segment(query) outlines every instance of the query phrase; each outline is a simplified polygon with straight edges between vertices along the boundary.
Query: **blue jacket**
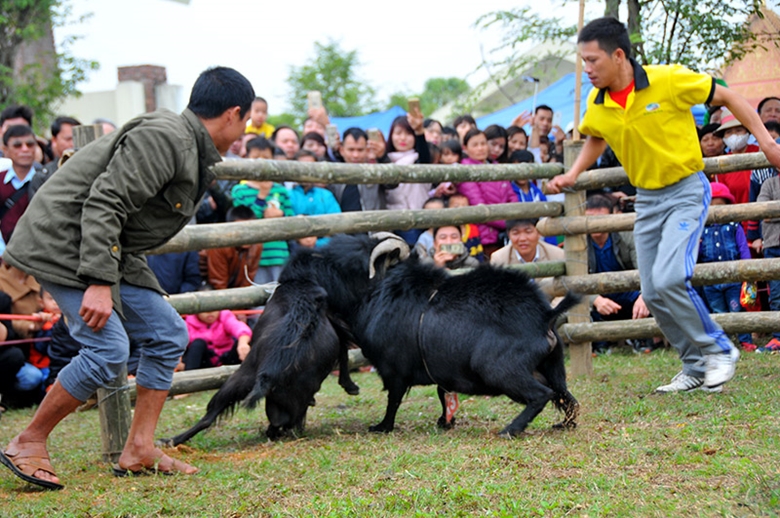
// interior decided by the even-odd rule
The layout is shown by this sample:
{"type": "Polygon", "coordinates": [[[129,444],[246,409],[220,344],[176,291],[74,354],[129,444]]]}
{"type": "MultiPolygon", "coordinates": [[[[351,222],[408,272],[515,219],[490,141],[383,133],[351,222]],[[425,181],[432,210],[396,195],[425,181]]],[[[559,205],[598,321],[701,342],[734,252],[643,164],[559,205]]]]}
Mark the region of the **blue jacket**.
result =
{"type": "MultiPolygon", "coordinates": [[[[301,185],[295,185],[290,191],[290,201],[295,215],[304,215],[308,216],[341,213],[341,209],[333,193],[326,189],[314,186],[310,188],[306,193],[301,185]]],[[[320,237],[317,241],[317,246],[322,246],[328,242],[328,238],[324,237],[320,237]]]]}
{"type": "Polygon", "coordinates": [[[176,294],[197,291],[201,283],[201,278],[198,260],[198,253],[194,251],[160,254],[147,256],[148,264],[156,276],[161,287],[169,294],[176,294]]]}
{"type": "Polygon", "coordinates": [[[702,263],[730,261],[742,259],[750,259],[750,253],[742,226],[742,224],[732,222],[723,224],[714,224],[705,226],[700,243],[699,262],[702,263]]]}

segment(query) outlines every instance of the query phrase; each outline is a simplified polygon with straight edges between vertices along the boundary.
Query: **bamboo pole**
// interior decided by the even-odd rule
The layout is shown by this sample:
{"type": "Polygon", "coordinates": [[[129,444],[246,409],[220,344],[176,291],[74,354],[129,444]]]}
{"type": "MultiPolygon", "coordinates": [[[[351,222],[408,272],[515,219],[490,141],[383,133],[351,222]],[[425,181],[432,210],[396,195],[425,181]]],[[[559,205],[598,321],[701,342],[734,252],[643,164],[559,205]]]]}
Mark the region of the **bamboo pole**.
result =
{"type": "MultiPolygon", "coordinates": [[[[127,389],[127,368],[125,363],[121,368],[116,379],[97,391],[101,431],[102,459],[106,462],[117,462],[128,437],[131,421],[131,403],[127,389]]],[[[77,150],[84,147],[101,136],[103,132],[102,125],[82,125],[73,127],[73,134],[74,146],[77,150]]]]}
{"type": "MultiPolygon", "coordinates": [[[[558,330],[564,340],[573,343],[600,340],[614,341],[622,339],[634,339],[652,337],[661,337],[663,334],[653,318],[645,318],[645,319],[590,323],[568,323],[561,326],[558,330]]],[[[733,334],[739,333],[760,332],[766,333],[777,332],[780,327],[777,312],[748,312],[715,314],[711,315],[714,321],[720,325],[726,333],[733,334]]]]}
{"type": "MultiPolygon", "coordinates": [[[[587,237],[583,235],[566,236],[564,242],[565,260],[567,276],[588,276],[588,250],[587,237]]],[[[591,376],[593,372],[591,349],[591,343],[586,341],[570,346],[571,370],[573,376],[591,376]]],[[[584,216],[586,196],[584,191],[565,192],[564,210],[568,217],[584,216]]],[[[587,300],[584,300],[569,311],[569,322],[576,323],[590,322],[590,309],[587,300]]],[[[573,164],[580,152],[584,142],[581,140],[564,142],[564,162],[568,168],[573,164]]]]}
{"type": "Polygon", "coordinates": [[[226,309],[244,309],[263,305],[274,291],[276,284],[265,284],[265,285],[200,292],[196,292],[172,295],[166,299],[179,314],[193,314],[201,312],[214,311],[226,309]]]}
{"type": "MultiPolygon", "coordinates": [[[[691,284],[695,286],[709,285],[733,282],[756,281],[780,279],[780,257],[770,259],[757,259],[701,264],[695,266],[691,284]]],[[[550,296],[561,296],[570,291],[582,294],[595,294],[616,293],[641,289],[639,275],[637,269],[619,272],[612,272],[575,276],[557,277],[550,281],[539,281],[539,287],[550,296]]]]}
{"type": "MultiPolygon", "coordinates": [[[[548,179],[562,173],[564,169],[560,164],[503,164],[455,166],[449,165],[415,164],[406,166],[390,164],[351,164],[326,162],[308,163],[291,161],[255,160],[223,161],[212,167],[219,178],[236,180],[245,179],[320,183],[375,184],[457,182],[526,179],[548,179]]],[[[771,167],[762,152],[704,158],[704,173],[712,174],[771,167]]],[[[628,184],[628,179],[623,168],[608,168],[588,171],[580,175],[574,187],[575,190],[587,190],[628,184]]]]}
{"type": "Polygon", "coordinates": [[[535,202],[486,205],[447,209],[354,212],[314,216],[300,216],[230,223],[191,225],[186,227],[166,244],[146,253],[155,254],[234,246],[280,240],[287,240],[310,236],[326,236],[341,233],[363,233],[371,231],[407,230],[413,228],[429,228],[444,225],[457,225],[511,219],[528,219],[557,216],[562,213],[562,204],[553,202],[535,202]]]}
{"type": "MultiPolygon", "coordinates": [[[[212,368],[198,369],[199,370],[177,372],[173,374],[173,379],[169,394],[174,395],[219,389],[233,373],[238,370],[239,365],[231,365],[212,368]]],[[[354,349],[349,351],[349,360],[348,364],[350,370],[356,369],[370,364],[363,355],[361,349],[354,349]]],[[[135,400],[137,393],[135,379],[128,380],[128,393],[131,400],[135,400]]]]}
{"type": "MultiPolygon", "coordinates": [[[[634,212],[608,215],[591,216],[548,218],[538,221],[537,230],[545,236],[587,234],[606,232],[632,231],[636,215],[634,212]]],[[[706,224],[735,222],[749,220],[759,220],[780,217],[780,201],[771,201],[729,205],[711,205],[706,224]]]]}
{"type": "Polygon", "coordinates": [[[350,164],[335,162],[308,163],[292,161],[258,160],[232,160],[218,163],[212,167],[218,178],[233,180],[270,180],[280,183],[287,181],[311,183],[346,184],[380,184],[456,182],[461,182],[551,178],[563,172],[562,164],[513,164],[457,165],[421,164],[405,165],[383,164],[350,164]]]}
{"type": "MultiPolygon", "coordinates": [[[[573,122],[573,141],[579,141],[581,137],[579,131],[580,116],[581,110],[582,70],[583,66],[582,62],[581,51],[578,44],[575,61],[575,88],[573,122]]],[[[578,33],[582,30],[584,23],[585,0],[579,0],[578,19],[578,33]]]]}

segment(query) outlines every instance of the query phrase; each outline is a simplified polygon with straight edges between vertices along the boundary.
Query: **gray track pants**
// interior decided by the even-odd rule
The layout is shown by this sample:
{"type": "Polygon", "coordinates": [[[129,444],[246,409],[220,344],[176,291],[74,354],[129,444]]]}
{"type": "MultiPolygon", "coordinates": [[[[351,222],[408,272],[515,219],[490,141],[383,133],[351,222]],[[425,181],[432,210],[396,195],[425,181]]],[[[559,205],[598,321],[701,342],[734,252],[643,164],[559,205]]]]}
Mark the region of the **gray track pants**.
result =
{"type": "Polygon", "coordinates": [[[678,351],[683,364],[683,372],[691,376],[704,377],[704,367],[701,363],[702,355],[728,352],[733,345],[728,337],[719,326],[712,321],[705,304],[690,284],[699,249],[699,244],[711,199],[711,190],[706,176],[700,172],[691,175],[677,183],[658,190],[637,189],[635,209],[637,215],[634,232],[643,299],[666,337],[678,351]]]}

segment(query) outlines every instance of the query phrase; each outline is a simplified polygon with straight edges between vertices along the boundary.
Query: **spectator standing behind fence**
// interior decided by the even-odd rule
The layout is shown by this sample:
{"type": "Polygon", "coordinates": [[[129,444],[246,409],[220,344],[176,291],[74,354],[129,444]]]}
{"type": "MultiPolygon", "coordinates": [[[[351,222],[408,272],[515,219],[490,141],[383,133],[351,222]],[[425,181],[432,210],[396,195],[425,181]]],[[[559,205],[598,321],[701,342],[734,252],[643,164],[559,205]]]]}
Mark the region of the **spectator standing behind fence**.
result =
{"type": "Polygon", "coordinates": [[[547,262],[554,261],[563,261],[565,257],[564,251],[560,248],[540,240],[541,236],[536,227],[539,219],[506,220],[507,235],[510,243],[493,253],[490,259],[490,263],[496,265],[506,265],[547,262]]]}
{"type": "MultiPolygon", "coordinates": [[[[780,218],[766,219],[762,221],[762,247],[764,258],[780,258],[780,218]]],[[[770,201],[780,201],[780,176],[775,176],[768,179],[763,183],[758,199],[759,202],[770,201]]],[[[768,281],[770,310],[776,312],[780,312],[780,280],[775,279],[768,281]]],[[[780,331],[773,332],[773,337],[762,350],[767,350],[776,351],[780,350],[780,331]]]]}
{"type": "Polygon", "coordinates": [[[771,164],[780,166],[780,147],[772,141],[755,111],[743,97],[716,84],[711,76],[695,73],[678,65],[641,66],[631,58],[631,44],[626,27],[614,18],[604,17],[590,22],[579,34],[578,42],[587,73],[594,87],[589,96],[580,132],[588,136],[581,152],[568,172],[551,180],[547,187],[553,192],[573,186],[581,172],[593,163],[609,144],[624,167],[632,184],[637,187],[636,214],[634,233],[644,300],[667,338],[679,351],[684,368],[660,392],[687,391],[703,387],[718,392],[734,375],[739,353],[728,337],[703,309],[703,302],[690,284],[700,239],[711,197],[709,183],[702,170],[704,166],[690,106],[705,102],[725,106],[754,134],[771,164]]]}
{"type": "MultiPolygon", "coordinates": [[[[251,329],[237,318],[230,310],[200,312],[194,315],[186,315],[185,320],[189,335],[189,343],[178,369],[189,370],[227,365],[235,365],[241,363],[246,357],[250,349],[251,329]]],[[[212,290],[210,286],[204,285],[200,291],[212,290]]]]}
{"type": "MultiPolygon", "coordinates": [[[[750,132],[735,116],[730,110],[724,108],[721,124],[715,132],[715,135],[721,138],[728,149],[728,154],[732,155],[758,152],[761,148],[754,144],[749,144],[750,132]]],[[[719,173],[713,176],[713,180],[726,185],[735,199],[735,203],[747,203],[749,199],[750,180],[751,170],[744,170],[725,173],[719,173]]],[[[743,226],[747,232],[747,222],[743,222],[743,226]]]]}
{"type": "MultiPolygon", "coordinates": [[[[492,181],[490,182],[464,182],[457,185],[458,190],[467,197],[471,206],[516,202],[518,201],[509,181],[492,181]]],[[[488,145],[485,133],[477,129],[472,129],[464,137],[465,153],[469,156],[463,159],[461,163],[467,165],[488,163],[488,145]]],[[[487,259],[494,252],[503,246],[503,241],[499,236],[505,229],[505,222],[502,220],[478,224],[482,246],[487,259]]]]}
{"type": "MultiPolygon", "coordinates": [[[[392,163],[399,165],[424,164],[430,164],[431,160],[429,147],[425,139],[422,114],[418,111],[411,111],[405,116],[400,116],[393,120],[390,131],[390,138],[387,144],[387,155],[392,163]]],[[[395,188],[387,191],[387,206],[388,210],[421,209],[423,204],[428,199],[431,183],[401,183],[395,188]]],[[[412,247],[423,230],[417,229],[395,232],[400,236],[412,247]]]]}
{"type": "Polygon", "coordinates": [[[433,229],[433,241],[431,246],[426,249],[423,244],[418,244],[415,248],[418,255],[423,262],[431,262],[438,267],[453,270],[470,267],[476,267],[479,263],[475,258],[470,256],[468,250],[462,242],[461,228],[458,226],[441,226],[433,229]],[[445,248],[449,246],[452,250],[445,248]]]}
{"type": "MultiPolygon", "coordinates": [[[[333,193],[340,206],[342,212],[381,210],[387,209],[386,198],[386,191],[396,186],[394,185],[364,184],[329,184],[326,188],[333,193]]],[[[340,158],[346,163],[353,164],[363,164],[368,162],[368,137],[365,131],[359,128],[353,127],[344,131],[339,154],[340,158]]]]}
{"type": "MultiPolygon", "coordinates": [[[[299,184],[295,184],[290,191],[290,197],[293,211],[295,215],[301,215],[310,216],[341,213],[341,209],[332,192],[324,188],[316,186],[311,183],[303,183],[299,184]]],[[[329,237],[319,237],[317,240],[317,246],[323,246],[328,243],[329,237]]]]}
{"type": "Polygon", "coordinates": [[[4,155],[12,162],[0,172],[0,234],[0,255],[2,255],[5,245],[11,238],[17,223],[28,207],[30,198],[29,191],[30,184],[36,173],[34,166],[35,158],[35,150],[38,146],[32,127],[25,125],[16,125],[8,127],[2,137],[4,155]]]}
{"type": "Polygon", "coordinates": [[[197,251],[186,251],[152,255],[147,256],[147,261],[164,291],[169,294],[178,294],[198,291],[202,281],[199,265],[199,256],[197,251]]]}
{"type": "Polygon", "coordinates": [[[154,445],[155,429],[172,381],[172,374],[187,343],[186,325],[162,295],[162,291],[142,253],[168,241],[190,221],[205,190],[214,177],[211,168],[245,129],[254,92],[249,81],[233,69],[218,67],[203,71],[194,84],[187,109],[180,115],[162,111],[142,115],[74,155],[42,188],[19,223],[19,233],[12,239],[2,259],[36,277],[54,297],[67,320],[71,335],[83,345],[79,355],[61,372],[25,430],[13,438],[0,457],[0,461],[22,480],[50,489],[63,488],[49,460],[46,442],[54,428],[98,389],[115,380],[128,358],[130,337],[136,338],[143,350],[136,378],[137,400],[127,441],[112,474],[120,476],[148,471],[195,474],[198,468],[170,458],[154,445]]]}
{"type": "MultiPolygon", "coordinates": [[[[742,226],[738,223],[730,222],[709,224],[705,226],[700,243],[699,263],[707,263],[741,260],[746,260],[752,258],[742,226]]],[[[706,300],[713,313],[734,313],[743,311],[740,301],[742,282],[705,285],[703,291],[706,300]]],[[[714,181],[710,186],[712,191],[712,205],[718,205],[733,204],[735,200],[727,186],[714,181]]],[[[741,333],[738,338],[744,351],[752,351],[756,349],[750,333],[741,333]]]]}
{"type": "MultiPolygon", "coordinates": [[[[433,228],[429,228],[421,233],[414,246],[421,252],[426,253],[433,246],[434,242],[433,228]]],[[[425,201],[422,208],[425,209],[445,209],[445,202],[443,198],[433,197],[425,201]]]]}
{"type": "MultiPolygon", "coordinates": [[[[258,219],[269,219],[294,216],[288,191],[283,185],[270,181],[242,181],[232,189],[232,194],[234,206],[247,206],[251,208],[258,219]]],[[[255,276],[254,283],[263,284],[276,281],[289,256],[289,249],[286,241],[272,241],[264,243],[258,270],[255,276]]]]}

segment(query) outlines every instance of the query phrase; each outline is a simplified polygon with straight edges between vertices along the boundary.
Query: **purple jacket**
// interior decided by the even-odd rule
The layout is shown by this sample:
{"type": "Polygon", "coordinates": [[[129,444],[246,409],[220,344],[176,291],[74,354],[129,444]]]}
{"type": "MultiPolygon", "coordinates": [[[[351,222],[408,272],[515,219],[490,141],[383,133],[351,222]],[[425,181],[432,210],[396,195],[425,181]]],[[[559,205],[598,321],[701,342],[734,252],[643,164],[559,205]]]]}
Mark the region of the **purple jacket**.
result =
{"type": "MultiPolygon", "coordinates": [[[[503,203],[518,202],[518,199],[509,181],[491,181],[489,182],[466,182],[457,184],[458,191],[462,194],[467,197],[471,206],[480,205],[498,204],[503,203]]],[[[477,224],[480,234],[480,238],[483,245],[497,243],[499,232],[505,229],[505,220],[477,224]]],[[[465,165],[482,164],[482,162],[469,158],[464,158],[460,163],[465,165]]]]}

